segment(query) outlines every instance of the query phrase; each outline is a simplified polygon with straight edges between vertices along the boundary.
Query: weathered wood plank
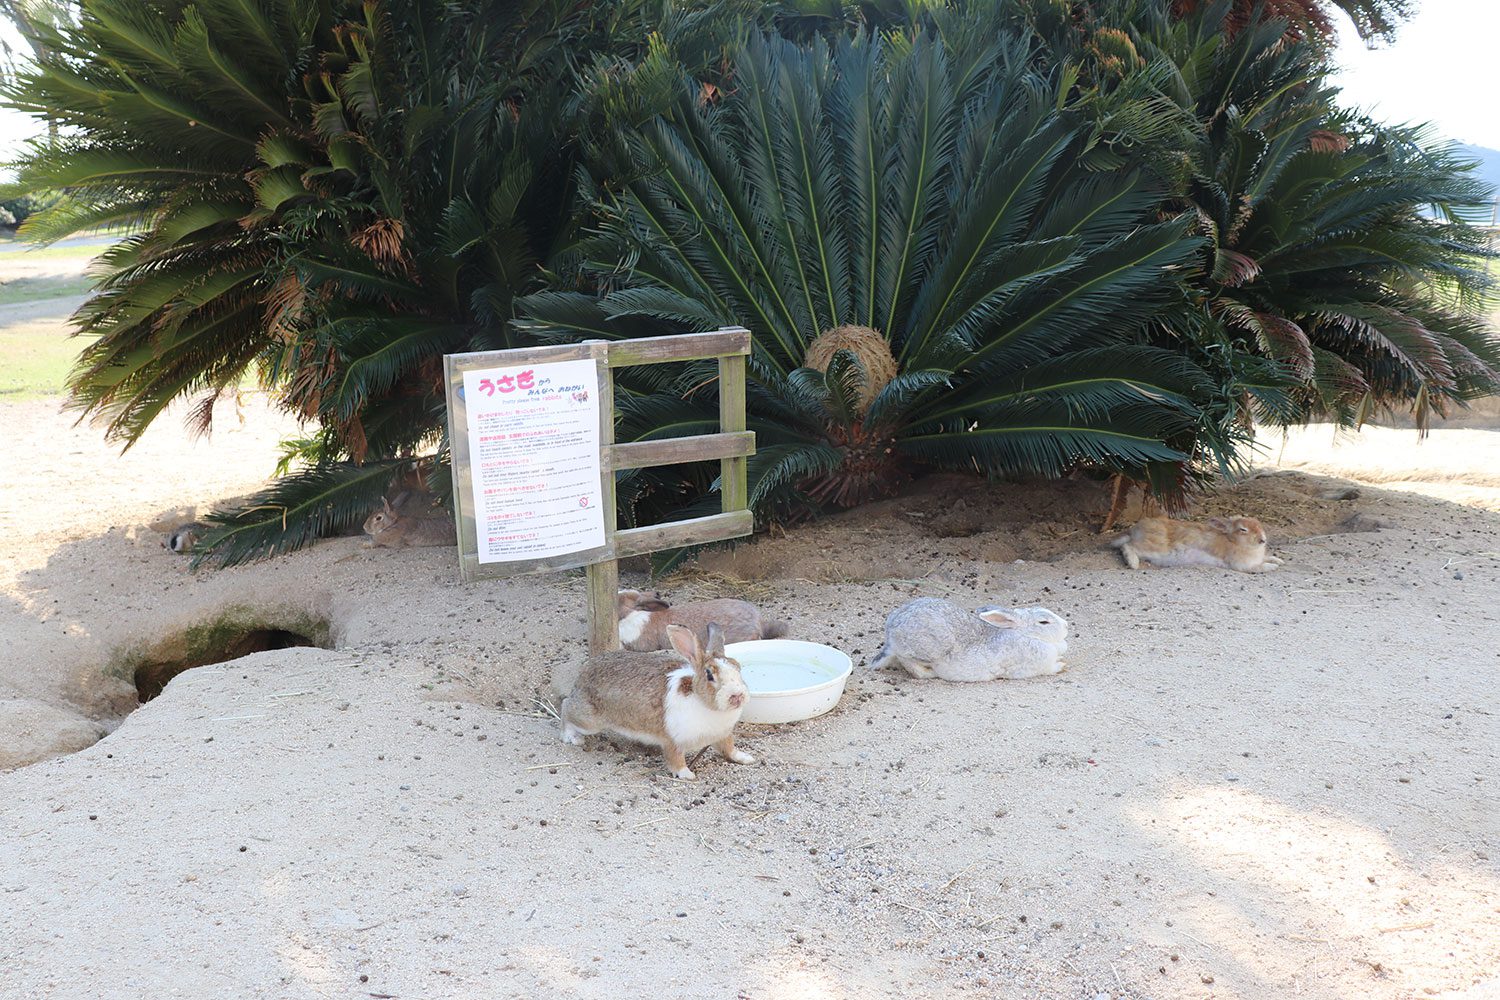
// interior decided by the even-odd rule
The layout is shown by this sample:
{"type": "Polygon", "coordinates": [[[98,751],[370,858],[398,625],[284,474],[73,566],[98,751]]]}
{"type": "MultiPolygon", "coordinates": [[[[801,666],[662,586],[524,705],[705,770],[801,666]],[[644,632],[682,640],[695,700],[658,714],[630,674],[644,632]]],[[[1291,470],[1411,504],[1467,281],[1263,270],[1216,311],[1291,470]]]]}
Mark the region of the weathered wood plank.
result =
{"type": "Polygon", "coordinates": [[[687,520],[618,531],[615,536],[615,550],[618,559],[657,551],[726,540],[747,535],[753,531],[753,516],[747,509],[701,517],[687,520]]]}
{"type": "Polygon", "coordinates": [[[747,456],[755,452],[755,434],[747,431],[626,443],[613,445],[608,452],[607,464],[617,471],[747,456]]]}
{"type": "Polygon", "coordinates": [[[577,344],[514,349],[445,355],[448,371],[458,373],[456,380],[461,385],[463,371],[500,367],[513,367],[522,365],[585,359],[597,356],[599,349],[591,345],[599,342],[586,342],[577,344]]]}
{"type": "MultiPolygon", "coordinates": [[[[615,552],[607,559],[589,565],[587,570],[590,649],[596,653],[620,648],[616,599],[618,587],[618,556],[615,552]]],[[[598,370],[600,418],[601,488],[606,542],[613,550],[617,524],[616,497],[616,477],[607,459],[614,447],[615,409],[613,399],[613,378],[606,356],[599,358],[598,370]]]]}
{"type": "Polygon", "coordinates": [[[515,560],[480,563],[476,554],[467,553],[460,554],[469,574],[464,577],[465,582],[486,579],[500,579],[565,571],[583,568],[597,561],[614,557],[613,549],[609,546],[530,560],[515,560]]]}
{"type": "Polygon", "coordinates": [[[748,355],[750,351],[750,335],[748,330],[741,328],[725,328],[718,331],[609,342],[609,366],[613,368],[677,361],[704,359],[730,355],[748,355]]]}
{"type": "Polygon", "coordinates": [[[454,508],[461,581],[472,582],[478,578],[477,533],[471,500],[470,455],[467,428],[466,403],[454,386],[462,386],[462,374],[454,356],[444,357],[445,396],[448,401],[448,422],[450,446],[450,467],[452,480],[454,508]]]}
{"type": "MultiPolygon", "coordinates": [[[[747,360],[745,356],[726,356],[719,359],[719,391],[721,432],[742,432],[746,426],[746,378],[747,360]]],[[[745,456],[725,456],[721,462],[721,509],[725,512],[744,510],[749,506],[748,489],[748,464],[745,456]]],[[[752,446],[748,454],[754,454],[753,435],[752,446]]]]}

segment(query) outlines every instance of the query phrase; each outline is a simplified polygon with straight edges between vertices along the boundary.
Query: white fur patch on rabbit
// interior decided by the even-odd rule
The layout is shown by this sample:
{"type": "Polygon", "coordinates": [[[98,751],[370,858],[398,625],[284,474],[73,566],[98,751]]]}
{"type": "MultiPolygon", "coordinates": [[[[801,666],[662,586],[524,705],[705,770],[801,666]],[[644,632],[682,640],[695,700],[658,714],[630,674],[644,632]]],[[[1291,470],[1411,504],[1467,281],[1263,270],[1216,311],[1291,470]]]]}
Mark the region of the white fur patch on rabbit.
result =
{"type": "Polygon", "coordinates": [[[651,612],[643,610],[636,610],[627,614],[619,620],[618,629],[619,638],[623,647],[628,649],[632,648],[651,621],[651,612]]]}
{"type": "Polygon", "coordinates": [[[669,674],[664,706],[664,719],[668,735],[687,754],[694,753],[725,738],[731,734],[743,711],[743,706],[721,711],[711,707],[700,698],[690,693],[683,693],[679,687],[680,680],[693,677],[692,667],[682,667],[669,674]]]}

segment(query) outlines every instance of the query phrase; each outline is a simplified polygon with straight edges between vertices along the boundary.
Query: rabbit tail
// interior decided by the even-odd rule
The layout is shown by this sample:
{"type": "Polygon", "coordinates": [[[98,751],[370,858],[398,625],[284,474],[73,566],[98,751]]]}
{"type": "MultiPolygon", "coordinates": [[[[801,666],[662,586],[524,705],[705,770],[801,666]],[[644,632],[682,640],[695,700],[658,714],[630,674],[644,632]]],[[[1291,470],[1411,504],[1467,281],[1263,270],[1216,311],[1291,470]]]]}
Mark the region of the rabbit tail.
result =
{"type": "Polygon", "coordinates": [[[778,620],[770,620],[763,623],[761,629],[761,639],[773,639],[785,637],[788,631],[786,624],[778,620]]]}
{"type": "Polygon", "coordinates": [[[896,660],[891,651],[888,640],[880,649],[873,660],[868,665],[868,669],[873,670],[880,670],[895,664],[896,660]]]}

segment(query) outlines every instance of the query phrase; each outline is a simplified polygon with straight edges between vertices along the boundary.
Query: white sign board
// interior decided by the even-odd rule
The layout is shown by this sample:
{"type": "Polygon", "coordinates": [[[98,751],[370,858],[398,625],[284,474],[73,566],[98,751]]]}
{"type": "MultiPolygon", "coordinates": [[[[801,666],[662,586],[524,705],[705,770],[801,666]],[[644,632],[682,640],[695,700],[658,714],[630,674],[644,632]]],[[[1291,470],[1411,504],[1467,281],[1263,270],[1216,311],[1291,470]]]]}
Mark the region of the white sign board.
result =
{"type": "Polygon", "coordinates": [[[534,560],[605,546],[606,540],[601,476],[599,379],[596,361],[586,359],[467,370],[462,372],[478,562],[489,563],[534,560]]]}

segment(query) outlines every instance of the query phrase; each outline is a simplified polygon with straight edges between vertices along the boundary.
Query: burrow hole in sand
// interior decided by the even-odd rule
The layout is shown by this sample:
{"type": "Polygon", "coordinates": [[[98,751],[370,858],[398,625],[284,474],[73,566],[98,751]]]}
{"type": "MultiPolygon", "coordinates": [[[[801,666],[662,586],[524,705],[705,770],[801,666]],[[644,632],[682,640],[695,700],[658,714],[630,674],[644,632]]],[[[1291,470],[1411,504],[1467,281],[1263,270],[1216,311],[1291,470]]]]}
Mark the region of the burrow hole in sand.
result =
{"type": "Polygon", "coordinates": [[[255,653],[294,647],[332,648],[329,621],[311,614],[279,612],[269,613],[247,608],[233,608],[220,613],[211,620],[168,636],[152,644],[150,648],[131,657],[125,667],[142,704],[156,698],[173,678],[192,668],[225,662],[255,653]]]}

